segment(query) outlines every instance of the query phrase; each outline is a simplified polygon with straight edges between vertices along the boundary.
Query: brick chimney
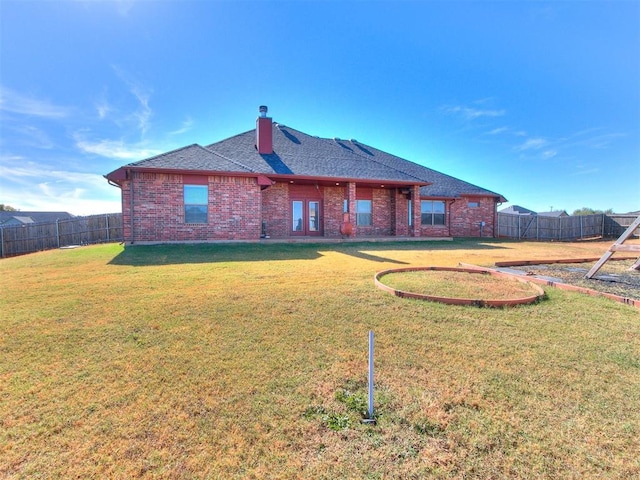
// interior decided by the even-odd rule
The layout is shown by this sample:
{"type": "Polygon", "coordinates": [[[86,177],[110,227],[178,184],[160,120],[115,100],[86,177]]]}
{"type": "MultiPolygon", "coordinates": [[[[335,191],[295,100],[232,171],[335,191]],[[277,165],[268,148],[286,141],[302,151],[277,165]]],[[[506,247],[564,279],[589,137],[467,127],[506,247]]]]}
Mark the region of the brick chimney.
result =
{"type": "Polygon", "coordinates": [[[272,118],[267,116],[268,106],[260,106],[259,109],[260,114],[256,122],[256,147],[259,154],[273,154],[272,124],[272,118]]]}

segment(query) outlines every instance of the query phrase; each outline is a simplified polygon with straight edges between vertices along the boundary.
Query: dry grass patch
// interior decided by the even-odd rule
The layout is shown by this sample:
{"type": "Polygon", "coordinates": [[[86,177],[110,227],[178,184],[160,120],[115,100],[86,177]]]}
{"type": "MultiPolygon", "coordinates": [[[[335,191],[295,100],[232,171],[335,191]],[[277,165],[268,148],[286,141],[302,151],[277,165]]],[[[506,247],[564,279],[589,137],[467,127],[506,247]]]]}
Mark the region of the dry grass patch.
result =
{"type": "Polygon", "coordinates": [[[489,299],[504,300],[538,295],[538,290],[531,284],[514,279],[464,271],[424,270],[407,272],[393,272],[383,276],[383,283],[397,290],[439,297],[475,299],[489,299]]]}
{"type": "Polygon", "coordinates": [[[538,244],[457,240],[453,242],[404,244],[172,246],[127,248],[111,245],[48,252],[0,260],[0,477],[13,478],[523,478],[631,478],[640,475],[640,312],[605,299],[549,289],[548,301],[522,308],[487,310],[410,301],[386,294],[372,285],[374,272],[399,266],[424,265],[456,266],[460,262],[490,265],[497,260],[599,255],[609,244],[538,244]],[[360,404],[365,390],[368,329],[375,330],[378,422],[374,427],[361,424],[360,404]]]}

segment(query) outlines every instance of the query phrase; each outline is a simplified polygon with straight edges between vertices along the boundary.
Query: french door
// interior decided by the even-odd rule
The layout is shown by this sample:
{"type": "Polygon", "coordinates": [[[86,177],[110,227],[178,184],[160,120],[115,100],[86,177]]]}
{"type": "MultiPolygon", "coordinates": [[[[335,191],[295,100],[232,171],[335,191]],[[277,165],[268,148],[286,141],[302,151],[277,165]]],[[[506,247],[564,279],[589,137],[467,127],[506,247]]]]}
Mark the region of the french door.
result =
{"type": "Polygon", "coordinates": [[[321,216],[321,200],[300,199],[291,201],[291,235],[310,236],[317,236],[322,235],[321,216]]]}

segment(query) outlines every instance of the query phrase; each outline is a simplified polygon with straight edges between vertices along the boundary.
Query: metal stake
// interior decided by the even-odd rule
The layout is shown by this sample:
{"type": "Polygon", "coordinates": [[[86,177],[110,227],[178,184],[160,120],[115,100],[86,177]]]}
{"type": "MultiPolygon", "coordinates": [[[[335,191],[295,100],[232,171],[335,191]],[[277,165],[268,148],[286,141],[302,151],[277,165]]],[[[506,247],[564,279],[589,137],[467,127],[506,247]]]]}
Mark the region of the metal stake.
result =
{"type": "Polygon", "coordinates": [[[369,332],[369,357],[368,380],[368,418],[363,420],[364,423],[375,423],[376,421],[374,417],[374,408],[373,404],[374,398],[374,333],[371,329],[369,332]]]}

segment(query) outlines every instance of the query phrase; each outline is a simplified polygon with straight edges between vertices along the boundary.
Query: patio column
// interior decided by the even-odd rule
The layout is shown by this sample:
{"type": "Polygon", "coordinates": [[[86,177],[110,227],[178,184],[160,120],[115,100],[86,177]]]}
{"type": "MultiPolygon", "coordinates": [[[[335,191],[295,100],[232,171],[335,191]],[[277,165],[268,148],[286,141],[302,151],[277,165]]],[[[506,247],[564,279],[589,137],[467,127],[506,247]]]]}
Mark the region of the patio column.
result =
{"type": "Polygon", "coordinates": [[[397,188],[393,194],[392,203],[393,218],[392,221],[392,230],[394,236],[407,236],[411,235],[411,232],[409,224],[413,221],[412,207],[412,200],[408,199],[408,195],[406,193],[402,193],[402,189],[397,188]],[[409,214],[411,214],[411,218],[409,218],[409,214]]]}
{"type": "Polygon", "coordinates": [[[349,211],[349,221],[353,227],[353,232],[351,236],[356,237],[357,236],[356,217],[356,184],[353,182],[349,182],[347,185],[348,213],[349,211]]]}
{"type": "Polygon", "coordinates": [[[411,198],[413,210],[413,230],[412,235],[415,237],[421,237],[421,220],[420,197],[420,186],[414,185],[411,192],[411,198]]]}

